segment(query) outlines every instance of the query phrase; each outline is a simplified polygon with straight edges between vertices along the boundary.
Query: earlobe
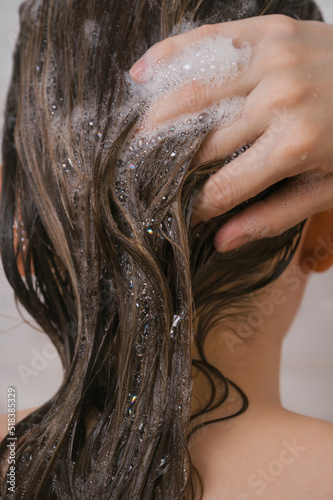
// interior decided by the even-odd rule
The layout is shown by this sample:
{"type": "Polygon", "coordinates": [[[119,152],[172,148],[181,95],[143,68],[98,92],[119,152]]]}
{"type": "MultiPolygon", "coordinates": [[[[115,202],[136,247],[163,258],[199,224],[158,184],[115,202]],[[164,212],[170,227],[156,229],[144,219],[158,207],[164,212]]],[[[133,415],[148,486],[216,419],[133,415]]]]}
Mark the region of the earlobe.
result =
{"type": "Polygon", "coordinates": [[[323,212],[317,213],[311,217],[303,242],[300,257],[300,264],[305,271],[310,272],[324,272],[333,266],[333,208],[323,212]]]}

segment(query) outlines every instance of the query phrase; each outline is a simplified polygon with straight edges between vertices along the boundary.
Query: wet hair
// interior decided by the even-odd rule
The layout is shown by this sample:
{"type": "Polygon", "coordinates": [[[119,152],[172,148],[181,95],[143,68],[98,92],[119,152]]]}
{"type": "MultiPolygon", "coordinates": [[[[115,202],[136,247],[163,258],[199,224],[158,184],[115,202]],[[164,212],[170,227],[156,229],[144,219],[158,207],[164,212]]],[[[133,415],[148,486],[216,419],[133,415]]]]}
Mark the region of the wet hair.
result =
{"type": "MultiPolygon", "coordinates": [[[[14,70],[7,101],[3,145],[3,178],[1,200],[1,249],[5,273],[18,299],[46,333],[60,354],[64,372],[61,387],[50,400],[16,426],[16,494],[10,493],[5,476],[8,467],[6,440],[0,446],[2,461],[1,498],[72,499],[179,499],[193,492],[194,471],[188,449],[189,438],[212,408],[224,404],[231,382],[205,358],[204,341],[214,322],[223,320],[226,309],[245,303],[248,296],[276,279],[289,264],[299,241],[303,223],[279,236],[263,239],[222,255],[214,251],[213,240],[216,229],[249,204],[266,196],[280,183],[220,217],[191,227],[190,221],[196,196],[208,176],[233,158],[194,167],[191,160],[210,130],[165,137],[150,151],[142,149],[134,169],[126,165],[123,154],[140,111],[121,111],[126,90],[125,72],[150,46],[175,32],[184,20],[196,25],[278,12],[302,19],[322,19],[316,6],[310,1],[144,0],[27,0],[20,8],[21,28],[14,56],[14,70]],[[204,407],[191,416],[192,363],[205,374],[211,385],[211,396],[204,407]],[[192,337],[198,346],[199,359],[191,360],[192,337]],[[18,256],[23,264],[24,273],[18,269],[18,256]],[[14,244],[14,228],[18,234],[18,245],[14,244]]],[[[249,401],[239,387],[239,413],[244,412],[249,401]]]]}

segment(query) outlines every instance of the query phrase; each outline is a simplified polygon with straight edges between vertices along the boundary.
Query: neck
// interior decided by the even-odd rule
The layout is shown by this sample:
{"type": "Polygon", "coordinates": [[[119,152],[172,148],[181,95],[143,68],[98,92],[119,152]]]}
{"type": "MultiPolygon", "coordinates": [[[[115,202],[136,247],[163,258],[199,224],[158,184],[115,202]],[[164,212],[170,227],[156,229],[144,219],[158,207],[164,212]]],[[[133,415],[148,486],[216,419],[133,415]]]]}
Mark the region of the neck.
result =
{"type": "MultiPolygon", "coordinates": [[[[229,333],[222,329],[216,329],[210,336],[205,345],[205,352],[208,362],[215,366],[224,376],[239,386],[247,396],[252,412],[256,409],[281,407],[279,382],[280,378],[280,362],[283,336],[275,335],[270,335],[270,332],[254,332],[249,339],[244,340],[236,338],[234,333],[229,333]]],[[[202,376],[199,370],[194,370],[193,379],[194,386],[193,393],[193,408],[195,412],[204,403],[209,392],[209,386],[206,378],[202,376]]],[[[230,393],[229,402],[236,400],[235,405],[239,407],[239,399],[236,389],[229,387],[230,393]]],[[[199,356],[194,353],[194,358],[199,356]]],[[[226,410],[221,408],[222,412],[226,410]]]]}
{"type": "MultiPolygon", "coordinates": [[[[249,401],[249,412],[253,414],[258,410],[282,409],[279,386],[281,354],[283,338],[289,329],[298,310],[306,287],[308,273],[302,269],[303,247],[306,230],[299,245],[287,269],[280,275],[278,279],[252,295],[243,307],[238,307],[233,310],[223,311],[218,316],[223,318],[223,322],[217,323],[207,336],[204,345],[204,350],[207,361],[214,366],[227,378],[239,386],[246,395],[249,401]],[[260,326],[250,326],[256,324],[260,326]]],[[[193,386],[192,413],[200,409],[208,400],[211,390],[210,384],[198,369],[193,369],[193,386]]],[[[230,395],[229,399],[237,412],[236,403],[240,401],[238,393],[235,388],[230,388],[230,395]]],[[[194,343],[192,354],[194,359],[201,359],[194,343]]],[[[222,405],[216,418],[220,417],[225,411],[222,405]]],[[[208,415],[208,419],[214,418],[213,414],[208,415]]]]}
{"type": "Polygon", "coordinates": [[[209,360],[229,379],[237,384],[246,394],[251,404],[270,405],[280,405],[280,392],[279,387],[281,351],[283,338],[274,334],[270,336],[270,332],[254,332],[250,338],[234,345],[233,351],[223,348],[221,344],[226,343],[227,336],[221,331],[213,335],[209,346],[207,344],[207,355],[209,360]]]}

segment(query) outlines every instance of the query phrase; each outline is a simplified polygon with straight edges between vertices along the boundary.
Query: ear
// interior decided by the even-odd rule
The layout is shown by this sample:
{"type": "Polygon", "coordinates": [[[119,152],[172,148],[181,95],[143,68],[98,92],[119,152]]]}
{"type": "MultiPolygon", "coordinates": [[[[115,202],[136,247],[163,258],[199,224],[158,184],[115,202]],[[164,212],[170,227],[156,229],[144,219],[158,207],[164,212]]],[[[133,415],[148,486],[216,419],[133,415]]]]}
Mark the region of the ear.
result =
{"type": "Polygon", "coordinates": [[[300,254],[300,263],[303,269],[307,271],[323,272],[333,266],[333,208],[313,215],[309,220],[309,224],[306,230],[300,254]]]}

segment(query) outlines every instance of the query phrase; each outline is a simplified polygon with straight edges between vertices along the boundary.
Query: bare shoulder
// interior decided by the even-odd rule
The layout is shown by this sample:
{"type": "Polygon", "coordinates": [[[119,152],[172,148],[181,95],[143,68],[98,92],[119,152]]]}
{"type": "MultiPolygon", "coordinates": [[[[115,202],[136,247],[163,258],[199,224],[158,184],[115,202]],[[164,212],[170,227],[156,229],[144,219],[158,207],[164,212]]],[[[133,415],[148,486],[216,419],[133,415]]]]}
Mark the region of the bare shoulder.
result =
{"type": "Polygon", "coordinates": [[[321,456],[326,456],[332,460],[333,460],[333,423],[319,419],[293,413],[286,410],[287,414],[284,424],[290,426],[290,430],[302,438],[307,445],[315,452],[317,450],[321,456]]]}
{"type": "Polygon", "coordinates": [[[274,500],[293,500],[301,498],[305,500],[327,500],[332,498],[333,484],[333,424],[317,419],[296,414],[285,410],[265,415],[249,413],[248,417],[231,419],[227,425],[212,424],[203,429],[202,434],[193,439],[190,451],[193,462],[201,474],[205,487],[204,500],[249,500],[260,496],[274,500]]]}
{"type": "MultiPolygon", "coordinates": [[[[289,488],[294,488],[294,491],[299,491],[300,496],[305,500],[325,500],[332,499],[333,485],[333,423],[314,418],[288,412],[289,417],[282,426],[280,437],[281,444],[286,447],[280,449],[290,449],[290,473],[288,479],[286,474],[285,486],[281,480],[281,493],[286,495],[289,488]],[[283,433],[286,437],[282,442],[283,433]],[[294,485],[297,480],[297,487],[294,485]]],[[[288,463],[283,464],[283,457],[287,457],[287,452],[281,451],[280,461],[284,467],[283,471],[288,467],[288,463]]],[[[280,486],[276,489],[280,493],[280,486]]]]}
{"type": "Polygon", "coordinates": [[[316,471],[317,477],[330,478],[331,480],[332,492],[333,490],[333,476],[332,472],[333,468],[333,423],[310,417],[294,414],[292,413],[290,431],[296,436],[303,441],[308,451],[307,455],[308,457],[305,463],[311,467],[316,471]]]}

